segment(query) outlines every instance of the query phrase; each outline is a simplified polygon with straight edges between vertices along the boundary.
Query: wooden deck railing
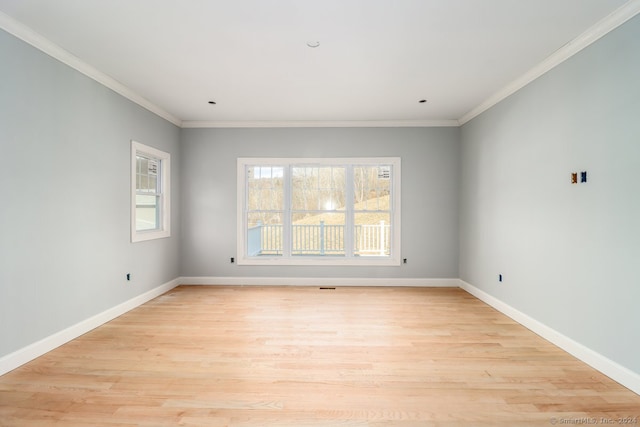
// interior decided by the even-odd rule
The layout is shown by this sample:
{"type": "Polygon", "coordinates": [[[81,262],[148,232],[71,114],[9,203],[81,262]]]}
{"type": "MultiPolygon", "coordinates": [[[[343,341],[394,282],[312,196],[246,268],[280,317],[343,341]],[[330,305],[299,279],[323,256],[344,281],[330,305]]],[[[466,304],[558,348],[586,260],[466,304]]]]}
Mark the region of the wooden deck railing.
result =
{"type": "MultiPolygon", "coordinates": [[[[345,255],[345,225],[327,225],[322,221],[317,225],[304,225],[296,224],[292,225],[291,242],[291,255],[345,255]]],[[[378,224],[362,225],[355,225],[354,236],[354,254],[362,256],[387,256],[390,252],[390,225],[382,221],[378,224]]],[[[283,226],[279,224],[259,224],[249,229],[248,238],[248,256],[281,255],[283,251],[283,226]]]]}

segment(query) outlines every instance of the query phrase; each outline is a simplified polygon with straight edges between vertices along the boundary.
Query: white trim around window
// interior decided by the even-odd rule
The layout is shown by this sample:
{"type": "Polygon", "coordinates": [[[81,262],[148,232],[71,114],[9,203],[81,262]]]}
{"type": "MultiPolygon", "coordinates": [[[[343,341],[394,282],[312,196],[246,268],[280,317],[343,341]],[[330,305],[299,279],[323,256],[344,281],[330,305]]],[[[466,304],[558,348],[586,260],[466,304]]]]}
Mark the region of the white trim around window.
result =
{"type": "MultiPolygon", "coordinates": [[[[237,261],[239,265],[362,266],[401,266],[401,204],[400,195],[401,161],[399,157],[378,157],[374,158],[237,158],[237,261]],[[305,169],[311,175],[321,170],[325,175],[339,178],[325,178],[326,182],[313,188],[305,187],[306,194],[339,194],[327,202],[319,200],[303,208],[297,198],[299,176],[305,169]],[[355,194],[357,186],[357,172],[373,174],[378,180],[389,180],[384,185],[384,197],[373,197],[363,204],[361,195],[355,194]],[[317,228],[315,236],[307,239],[311,241],[310,247],[304,248],[299,244],[297,231],[305,227],[309,229],[317,228]],[[361,223],[367,220],[372,223],[367,232],[377,233],[373,237],[374,244],[364,248],[361,243],[364,233],[361,223]],[[250,201],[251,192],[260,192],[263,200],[273,200],[257,207],[255,201],[250,201]],[[275,244],[266,242],[269,228],[276,231],[275,244]],[[265,221],[260,222],[257,218],[273,218],[273,225],[267,226],[265,221]],[[329,237],[332,228],[343,234],[338,237],[329,237]],[[256,184],[256,177],[266,178],[264,183],[256,184]],[[317,241],[323,240],[321,253],[317,241]],[[259,227],[259,236],[253,236],[259,227]],[[340,242],[331,246],[332,240],[340,242]],[[317,221],[313,224],[314,218],[323,218],[317,221]],[[337,225],[332,225],[331,216],[337,225]],[[249,184],[253,179],[254,187],[249,184]]],[[[367,187],[367,191],[382,193],[379,189],[367,187]]]]}
{"type": "Polygon", "coordinates": [[[168,237],[170,236],[170,154],[135,141],[131,141],[131,242],[137,242],[168,237]]]}

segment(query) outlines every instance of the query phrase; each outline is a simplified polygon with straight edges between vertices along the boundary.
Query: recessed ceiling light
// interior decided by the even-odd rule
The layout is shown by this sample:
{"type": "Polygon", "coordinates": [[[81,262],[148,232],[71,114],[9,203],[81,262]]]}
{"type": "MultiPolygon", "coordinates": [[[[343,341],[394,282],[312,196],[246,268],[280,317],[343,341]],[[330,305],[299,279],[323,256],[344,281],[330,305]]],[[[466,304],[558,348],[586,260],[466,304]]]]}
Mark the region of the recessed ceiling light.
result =
{"type": "Polygon", "coordinates": [[[320,42],[318,41],[309,41],[306,43],[308,47],[313,48],[317,48],[320,44],[320,42]]]}
{"type": "Polygon", "coordinates": [[[425,103],[428,101],[426,99],[423,99],[419,100],[419,103],[425,103]]]}
{"type": "Polygon", "coordinates": [[[208,101],[208,103],[212,105],[216,105],[216,102],[214,101],[208,101]]]}

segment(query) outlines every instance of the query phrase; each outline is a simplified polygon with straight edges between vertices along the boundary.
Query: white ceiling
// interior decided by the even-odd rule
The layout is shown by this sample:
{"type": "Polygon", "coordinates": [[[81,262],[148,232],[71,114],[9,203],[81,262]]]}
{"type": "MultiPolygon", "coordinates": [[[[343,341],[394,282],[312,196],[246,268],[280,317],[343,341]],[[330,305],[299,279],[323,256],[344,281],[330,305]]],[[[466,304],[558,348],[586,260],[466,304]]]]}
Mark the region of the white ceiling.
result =
{"type": "Polygon", "coordinates": [[[424,0],[7,0],[0,0],[0,25],[36,45],[41,36],[113,79],[141,103],[176,123],[185,125],[269,122],[273,124],[358,122],[377,123],[457,123],[466,121],[478,111],[507,94],[509,90],[546,70],[539,64],[567,48],[574,39],[589,40],[607,20],[612,28],[640,11],[637,0],[424,0]],[[308,48],[307,41],[319,41],[320,47],[308,48]]]}

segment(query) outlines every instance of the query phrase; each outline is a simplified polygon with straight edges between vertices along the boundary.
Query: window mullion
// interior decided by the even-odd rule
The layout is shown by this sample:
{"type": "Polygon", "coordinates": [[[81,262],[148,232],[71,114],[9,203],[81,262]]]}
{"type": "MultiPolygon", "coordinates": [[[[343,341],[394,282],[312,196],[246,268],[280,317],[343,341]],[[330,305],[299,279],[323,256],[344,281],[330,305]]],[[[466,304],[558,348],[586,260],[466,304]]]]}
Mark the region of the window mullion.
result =
{"type": "Polygon", "coordinates": [[[287,258],[291,258],[292,224],[292,205],[291,207],[292,199],[292,194],[291,196],[292,187],[291,183],[292,175],[291,171],[292,165],[283,165],[283,190],[284,194],[283,219],[282,237],[283,241],[283,257],[287,258]]]}
{"type": "Polygon", "coordinates": [[[354,199],[355,201],[354,191],[353,165],[345,165],[345,219],[344,242],[345,258],[352,258],[354,254],[354,199]]]}

